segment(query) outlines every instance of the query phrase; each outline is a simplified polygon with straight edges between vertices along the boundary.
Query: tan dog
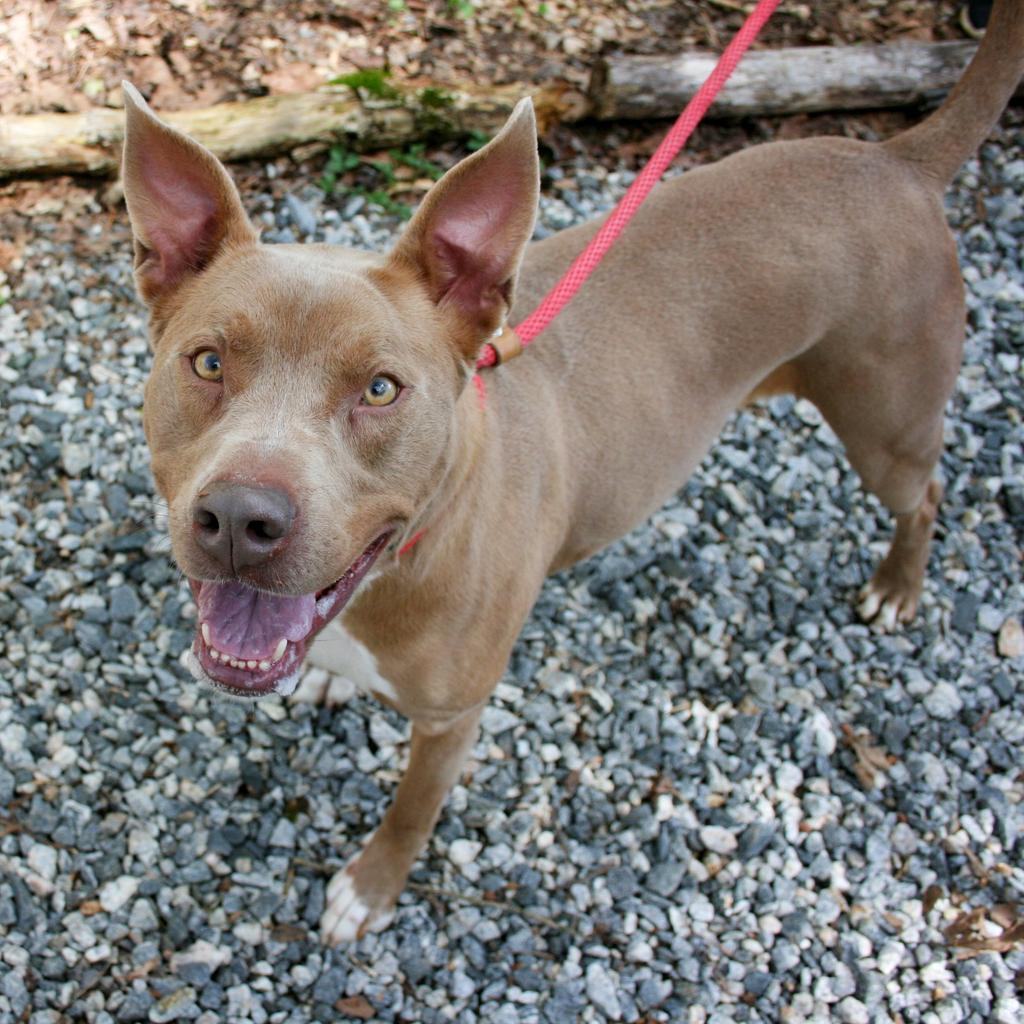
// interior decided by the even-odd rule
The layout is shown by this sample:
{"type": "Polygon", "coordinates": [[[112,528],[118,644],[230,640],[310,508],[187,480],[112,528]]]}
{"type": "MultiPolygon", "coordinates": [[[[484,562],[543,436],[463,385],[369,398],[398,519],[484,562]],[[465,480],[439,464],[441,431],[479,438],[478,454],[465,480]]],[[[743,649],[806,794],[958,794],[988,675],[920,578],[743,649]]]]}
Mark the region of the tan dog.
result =
{"type": "Polygon", "coordinates": [[[224,169],[211,154],[157,119],[128,86],[124,189],[135,234],[137,284],[151,311],[154,363],[146,394],[145,423],[157,486],[169,503],[173,553],[192,583],[201,621],[191,659],[196,677],[239,697],[292,692],[312,637],[331,620],[314,658],[386,699],[412,720],[411,758],[394,802],[366,848],[330,884],[322,935],[332,943],[383,927],[476,734],[478,719],[546,575],[600,549],[638,523],[682,484],[734,410],[752,397],[790,390],[815,402],[840,437],[863,481],[896,515],[893,546],[863,594],[862,614],[889,627],[915,613],[941,488],[932,476],[941,445],[943,409],[957,375],[964,327],[962,285],[941,199],[947,181],[988,132],[1020,78],[1024,45],[1023,0],[1002,0],[975,61],[943,107],[923,124],[881,145],[831,138],[759,146],[660,186],[577,299],[521,359],[486,373],[487,402],[469,385],[477,352],[494,330],[528,312],[596,230],[590,223],[528,247],[539,191],[532,107],[522,102],[496,139],[448,173],[428,195],[393,252],[382,257],[325,245],[261,246],[224,169]],[[423,537],[405,556],[397,553],[421,530],[423,537]]]}

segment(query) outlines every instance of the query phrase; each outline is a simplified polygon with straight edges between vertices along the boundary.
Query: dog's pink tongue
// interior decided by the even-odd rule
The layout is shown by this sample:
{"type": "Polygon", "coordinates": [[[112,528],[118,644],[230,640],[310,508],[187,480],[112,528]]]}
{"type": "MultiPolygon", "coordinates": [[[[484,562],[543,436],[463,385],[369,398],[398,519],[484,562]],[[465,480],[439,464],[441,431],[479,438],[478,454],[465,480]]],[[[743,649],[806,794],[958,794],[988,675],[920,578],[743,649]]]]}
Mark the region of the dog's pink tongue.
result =
{"type": "Polygon", "coordinates": [[[210,643],[218,650],[236,657],[250,659],[270,657],[282,637],[294,642],[305,638],[312,627],[315,614],[315,595],[289,596],[263,593],[237,582],[223,583],[204,582],[201,587],[198,604],[200,622],[208,625],[210,643]]]}

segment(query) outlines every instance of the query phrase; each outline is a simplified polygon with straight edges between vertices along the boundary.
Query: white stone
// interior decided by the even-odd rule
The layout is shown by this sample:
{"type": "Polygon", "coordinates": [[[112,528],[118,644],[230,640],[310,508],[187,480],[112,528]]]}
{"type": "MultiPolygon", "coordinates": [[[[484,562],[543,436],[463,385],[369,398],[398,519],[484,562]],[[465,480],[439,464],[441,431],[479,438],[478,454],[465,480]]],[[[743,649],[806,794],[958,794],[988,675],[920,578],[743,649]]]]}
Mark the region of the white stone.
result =
{"type": "Polygon", "coordinates": [[[994,1005],[992,1019],[995,1024],[1020,1024],[1024,1010],[1020,1001],[1011,996],[999,998],[994,1005]]]}
{"type": "Polygon", "coordinates": [[[28,851],[27,861],[30,868],[48,882],[52,882],[56,876],[57,866],[57,852],[54,848],[42,843],[37,843],[28,851]]]}
{"type": "Polygon", "coordinates": [[[78,476],[92,464],[92,450],[84,444],[70,442],[62,446],[62,462],[65,470],[69,476],[74,477],[78,476]]]}
{"type": "Polygon", "coordinates": [[[632,962],[639,963],[647,963],[654,959],[654,952],[650,944],[645,939],[637,938],[630,943],[626,953],[626,959],[632,962]]]}
{"type": "Polygon", "coordinates": [[[1010,617],[1002,624],[999,630],[997,640],[997,648],[1000,655],[1007,658],[1015,658],[1024,657],[1024,628],[1018,618],[1010,617]]]}
{"type": "Polygon", "coordinates": [[[27,731],[24,726],[19,723],[10,723],[0,733],[0,748],[5,754],[12,756],[20,752],[23,748],[27,739],[27,731]]]}
{"type": "Polygon", "coordinates": [[[247,921],[249,922],[239,922],[233,929],[233,933],[240,941],[249,945],[257,945],[263,942],[264,936],[263,929],[259,922],[247,921]]]}
{"type": "Polygon", "coordinates": [[[870,1017],[867,1008],[864,1003],[849,995],[836,1006],[837,1019],[845,1024],[869,1024],[870,1017]]]}
{"type": "Polygon", "coordinates": [[[963,702],[956,688],[948,682],[940,682],[935,685],[930,693],[924,697],[923,704],[930,715],[935,718],[943,720],[954,719],[963,707],[963,702]]]}
{"type": "Polygon", "coordinates": [[[721,854],[729,854],[737,849],[738,841],[736,835],[728,829],[716,826],[706,826],[699,831],[700,842],[710,851],[721,854]]]}
{"type": "Polygon", "coordinates": [[[217,946],[205,940],[197,940],[188,948],[172,955],[171,960],[171,967],[174,972],[178,972],[183,966],[194,964],[201,964],[210,966],[211,970],[215,970],[232,960],[232,953],[230,949],[217,946]]]}
{"type": "Polygon", "coordinates": [[[136,858],[145,866],[153,865],[159,857],[159,845],[156,839],[147,831],[141,828],[137,828],[130,831],[128,839],[128,849],[130,854],[136,858]]]}
{"type": "Polygon", "coordinates": [[[689,914],[695,920],[704,923],[710,923],[714,918],[715,914],[713,905],[706,897],[701,894],[697,894],[692,901],[689,907],[689,914]]]}
{"type": "Polygon", "coordinates": [[[105,912],[112,914],[120,910],[135,894],[141,881],[133,876],[124,875],[101,886],[99,894],[99,901],[102,908],[105,912]]]}
{"type": "Polygon", "coordinates": [[[878,969],[883,975],[889,976],[896,971],[904,955],[905,949],[902,943],[893,941],[888,943],[879,951],[876,962],[878,969]]]}
{"type": "Polygon", "coordinates": [[[450,861],[458,867],[463,867],[476,861],[482,849],[482,842],[464,839],[456,839],[449,845],[448,856],[450,861]]]}
{"type": "Polygon", "coordinates": [[[796,790],[803,781],[803,772],[797,765],[790,763],[784,763],[777,769],[775,781],[778,789],[784,792],[792,792],[796,790]]]}

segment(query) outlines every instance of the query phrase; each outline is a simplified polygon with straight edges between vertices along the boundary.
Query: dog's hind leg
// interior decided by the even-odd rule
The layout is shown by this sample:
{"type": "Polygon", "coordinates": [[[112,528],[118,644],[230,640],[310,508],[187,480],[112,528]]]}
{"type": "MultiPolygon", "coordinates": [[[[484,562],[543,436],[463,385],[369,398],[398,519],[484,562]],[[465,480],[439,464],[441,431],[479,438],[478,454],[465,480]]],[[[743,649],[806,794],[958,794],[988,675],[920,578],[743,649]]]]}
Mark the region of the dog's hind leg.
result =
{"type": "Polygon", "coordinates": [[[845,365],[830,352],[809,353],[801,368],[799,392],[817,405],[846,448],[847,455],[866,489],[874,493],[895,516],[895,531],[890,549],[860,594],[859,611],[862,618],[889,630],[912,619],[919,603],[942,487],[934,473],[942,449],[943,415],[959,369],[963,320],[947,318],[929,338],[920,336],[903,346],[875,346],[874,351],[860,352],[855,365],[845,365]]]}
{"type": "Polygon", "coordinates": [[[909,622],[915,615],[923,585],[931,538],[943,489],[938,479],[931,479],[927,485],[924,497],[913,512],[895,514],[895,531],[888,553],[879,565],[872,578],[862,589],[859,596],[858,612],[865,621],[876,621],[883,629],[892,630],[898,622],[909,622]]]}
{"type": "Polygon", "coordinates": [[[930,545],[943,488],[934,475],[941,447],[943,402],[929,412],[930,425],[924,430],[910,426],[902,436],[890,435],[883,441],[871,430],[858,429],[853,437],[834,408],[821,409],[845,444],[848,456],[867,490],[872,491],[895,516],[895,531],[889,550],[860,594],[858,610],[862,618],[887,630],[893,630],[898,622],[909,622],[915,615],[922,590],[930,545]]]}

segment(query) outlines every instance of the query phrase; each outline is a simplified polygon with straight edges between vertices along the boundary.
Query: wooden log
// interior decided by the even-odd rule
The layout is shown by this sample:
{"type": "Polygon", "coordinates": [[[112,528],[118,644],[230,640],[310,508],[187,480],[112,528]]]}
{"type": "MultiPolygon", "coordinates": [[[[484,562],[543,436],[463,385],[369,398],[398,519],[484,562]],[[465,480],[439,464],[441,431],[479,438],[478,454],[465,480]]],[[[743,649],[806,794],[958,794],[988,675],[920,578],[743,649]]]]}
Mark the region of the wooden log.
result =
{"type": "MultiPolygon", "coordinates": [[[[389,85],[387,96],[369,96],[352,89],[266,97],[220,104],[207,108],[160,114],[171,124],[188,133],[226,161],[274,155],[310,143],[343,143],[352,150],[363,151],[402,145],[429,137],[468,136],[474,132],[495,133],[526,89],[510,86],[450,91],[389,85]]],[[[123,110],[98,109],[80,113],[0,117],[0,177],[62,173],[109,174],[117,172],[123,131],[123,110]]],[[[539,118],[572,120],[584,111],[579,96],[551,88],[535,96],[539,118]]]]}
{"type": "MultiPolygon", "coordinates": [[[[357,152],[402,145],[432,137],[454,137],[496,132],[526,89],[521,86],[469,87],[453,91],[388,84],[386,96],[349,88],[260,98],[161,115],[228,161],[268,156],[306,146],[323,147],[339,142],[357,152]]],[[[955,83],[977,46],[972,42],[955,42],[767,50],[748,53],[708,115],[722,117],[900,106],[932,100],[955,83]]],[[[541,128],[594,115],[600,119],[674,117],[715,65],[714,53],[694,53],[670,57],[612,57],[598,63],[592,76],[589,98],[559,85],[533,93],[541,128]]],[[[0,180],[13,176],[64,173],[111,174],[117,171],[123,127],[123,111],[97,108],[83,113],[0,117],[0,180]]]]}
{"type": "MultiPolygon", "coordinates": [[[[956,83],[978,45],[972,42],[906,43],[895,44],[792,48],[750,51],[744,58],[709,111],[709,116],[727,117],[905,106],[933,100],[956,83]]],[[[589,92],[596,116],[603,119],[668,117],[677,115],[711,71],[718,57],[712,53],[696,52],[670,56],[622,56],[603,59],[593,70],[589,92]]]]}

